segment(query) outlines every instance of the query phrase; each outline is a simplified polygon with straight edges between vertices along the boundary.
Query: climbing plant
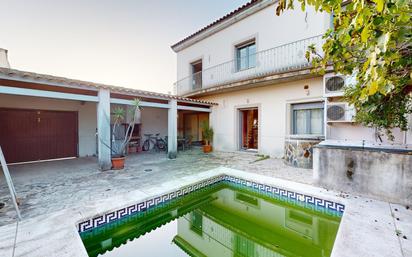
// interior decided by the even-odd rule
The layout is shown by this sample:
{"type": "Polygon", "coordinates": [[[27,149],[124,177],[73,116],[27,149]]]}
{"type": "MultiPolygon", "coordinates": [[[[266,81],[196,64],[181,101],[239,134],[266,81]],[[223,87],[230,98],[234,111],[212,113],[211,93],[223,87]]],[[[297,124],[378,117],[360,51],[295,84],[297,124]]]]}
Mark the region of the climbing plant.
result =
{"type": "MultiPolygon", "coordinates": [[[[412,87],[411,83],[412,77],[411,69],[412,63],[412,23],[411,19],[412,13],[412,0],[405,0],[295,0],[299,3],[303,12],[307,6],[313,6],[315,10],[333,14],[333,28],[328,30],[324,35],[325,42],[321,50],[311,45],[306,53],[306,58],[313,63],[314,72],[323,74],[328,67],[332,66],[335,72],[346,75],[356,74],[357,82],[353,85],[346,87],[345,92],[345,98],[357,109],[356,121],[368,126],[375,127],[384,132],[393,140],[391,129],[397,127],[403,130],[407,130],[408,122],[408,114],[412,114],[412,87]]],[[[277,16],[287,9],[294,9],[294,0],[280,0],[276,9],[277,16]]]]}

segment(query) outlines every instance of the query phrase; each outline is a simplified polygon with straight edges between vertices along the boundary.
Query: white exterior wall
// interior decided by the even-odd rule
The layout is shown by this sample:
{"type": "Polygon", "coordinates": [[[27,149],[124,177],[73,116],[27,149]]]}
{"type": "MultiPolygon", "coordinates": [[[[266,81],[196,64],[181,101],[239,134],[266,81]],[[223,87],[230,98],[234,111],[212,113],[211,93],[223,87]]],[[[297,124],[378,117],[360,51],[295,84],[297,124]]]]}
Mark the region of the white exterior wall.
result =
{"type": "Polygon", "coordinates": [[[302,102],[322,101],[322,77],[278,84],[253,89],[241,90],[224,94],[210,96],[201,98],[203,100],[212,101],[220,104],[213,107],[210,117],[210,121],[215,133],[213,143],[215,149],[222,151],[235,151],[239,150],[239,130],[238,108],[251,107],[259,107],[259,113],[258,151],[260,153],[278,157],[282,157],[284,153],[284,146],[285,136],[290,135],[290,104],[302,102]],[[304,89],[304,85],[309,85],[309,96],[304,89]]]}
{"type": "MultiPolygon", "coordinates": [[[[177,53],[177,80],[184,78],[191,74],[191,63],[202,58],[203,70],[235,59],[235,45],[253,38],[256,40],[257,51],[265,50],[284,44],[322,34],[329,28],[331,21],[330,15],[323,13],[316,13],[313,8],[307,8],[306,12],[302,12],[298,3],[296,3],[296,10],[289,10],[277,17],[275,13],[276,4],[270,6],[182,50],[177,53]]],[[[206,97],[201,99],[219,103],[219,107],[214,107],[210,118],[215,128],[215,146],[217,150],[231,151],[238,150],[238,138],[237,117],[234,113],[235,106],[247,104],[246,99],[255,106],[259,105],[260,117],[259,152],[279,156],[283,155],[284,136],[288,134],[290,120],[287,122],[285,102],[302,97],[307,99],[302,88],[302,84],[311,84],[311,97],[317,97],[322,98],[322,81],[316,79],[316,83],[312,80],[290,83],[290,87],[280,86],[270,86],[258,89],[245,90],[206,97]]],[[[355,123],[334,123],[326,127],[327,139],[359,141],[363,140],[373,143],[380,143],[375,136],[375,129],[367,128],[355,123]]],[[[389,141],[386,136],[382,136],[383,144],[404,144],[405,133],[396,128],[393,132],[395,137],[395,142],[389,141]]],[[[412,144],[412,124],[406,136],[406,144],[412,144]]]]}
{"type": "Polygon", "coordinates": [[[0,93],[0,107],[7,108],[36,109],[44,110],[67,111],[78,111],[78,121],[79,129],[78,127],[79,141],[79,155],[80,157],[96,155],[96,132],[97,120],[96,103],[76,101],[51,99],[25,96],[5,95],[0,93]]]}
{"type": "Polygon", "coordinates": [[[266,50],[284,44],[319,35],[325,32],[330,24],[330,16],[325,13],[316,13],[313,8],[307,8],[306,12],[302,12],[298,4],[296,4],[296,10],[289,10],[277,17],[275,13],[276,4],[269,6],[262,10],[192,45],[182,50],[177,53],[177,79],[179,80],[190,75],[191,71],[190,63],[199,59],[203,59],[203,69],[205,69],[235,59],[235,45],[253,38],[257,39],[256,40],[257,51],[266,50]]]}
{"type": "Polygon", "coordinates": [[[153,134],[160,133],[160,137],[164,138],[164,137],[168,135],[168,109],[160,108],[144,107],[142,111],[141,110],[142,138],[143,139],[142,144],[146,138],[143,134],[153,134]]]}
{"type": "MultiPolygon", "coordinates": [[[[235,151],[239,150],[240,138],[240,130],[238,109],[248,107],[258,107],[259,113],[258,152],[277,157],[283,157],[285,136],[290,135],[291,121],[290,104],[300,102],[323,101],[323,82],[321,77],[318,78],[308,79],[272,85],[259,88],[242,90],[204,97],[200,99],[218,103],[220,105],[212,107],[212,112],[210,116],[210,122],[215,131],[214,142],[215,149],[221,151],[235,151]],[[307,95],[303,85],[309,85],[309,95],[307,95]]],[[[355,123],[333,123],[326,126],[327,134],[327,139],[338,140],[359,141],[364,140],[371,143],[381,143],[375,139],[375,129],[371,128],[367,128],[355,123]]],[[[397,129],[393,130],[395,138],[394,142],[389,141],[386,136],[382,136],[383,144],[402,144],[404,141],[404,133],[397,129]]],[[[407,131],[407,143],[412,145],[412,130],[407,131]]]]}
{"type": "MultiPolygon", "coordinates": [[[[393,134],[395,138],[394,141],[390,141],[385,134],[381,137],[383,141],[382,143],[376,138],[375,128],[369,128],[362,126],[358,124],[346,123],[335,123],[335,124],[327,126],[328,135],[327,139],[334,140],[341,140],[356,141],[358,142],[364,140],[369,143],[377,144],[403,144],[404,142],[405,133],[399,129],[394,129],[393,134]]],[[[412,144],[412,129],[410,128],[406,133],[406,144],[412,144]]],[[[412,125],[410,120],[409,125],[410,126],[412,125]]]]}

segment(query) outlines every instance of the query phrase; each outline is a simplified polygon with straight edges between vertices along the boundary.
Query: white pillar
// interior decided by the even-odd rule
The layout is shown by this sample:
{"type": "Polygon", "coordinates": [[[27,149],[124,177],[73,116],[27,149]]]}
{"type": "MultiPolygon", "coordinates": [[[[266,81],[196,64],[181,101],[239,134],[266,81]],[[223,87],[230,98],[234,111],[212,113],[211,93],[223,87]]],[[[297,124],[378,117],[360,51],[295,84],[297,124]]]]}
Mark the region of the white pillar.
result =
{"type": "Polygon", "coordinates": [[[98,94],[99,100],[97,107],[97,116],[98,150],[98,158],[99,166],[101,170],[108,170],[112,168],[111,159],[111,150],[109,147],[111,144],[110,136],[111,138],[110,119],[110,89],[100,89],[98,94]]]}
{"type": "Polygon", "coordinates": [[[175,100],[170,100],[169,103],[170,106],[168,110],[168,158],[171,159],[175,159],[177,155],[177,105],[177,101],[175,100]]]}

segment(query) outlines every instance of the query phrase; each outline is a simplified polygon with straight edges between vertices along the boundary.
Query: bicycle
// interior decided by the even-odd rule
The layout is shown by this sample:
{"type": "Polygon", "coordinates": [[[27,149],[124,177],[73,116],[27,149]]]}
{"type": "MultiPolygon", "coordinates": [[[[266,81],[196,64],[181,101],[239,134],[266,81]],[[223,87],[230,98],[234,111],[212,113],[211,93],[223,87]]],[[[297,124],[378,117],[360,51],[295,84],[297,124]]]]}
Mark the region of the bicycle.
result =
{"type": "Polygon", "coordinates": [[[163,138],[159,137],[160,133],[156,133],[154,137],[153,134],[144,134],[144,135],[146,138],[143,144],[142,149],[144,151],[149,151],[151,148],[151,145],[153,145],[153,148],[151,149],[154,149],[157,151],[165,151],[167,148],[167,144],[163,138]]]}

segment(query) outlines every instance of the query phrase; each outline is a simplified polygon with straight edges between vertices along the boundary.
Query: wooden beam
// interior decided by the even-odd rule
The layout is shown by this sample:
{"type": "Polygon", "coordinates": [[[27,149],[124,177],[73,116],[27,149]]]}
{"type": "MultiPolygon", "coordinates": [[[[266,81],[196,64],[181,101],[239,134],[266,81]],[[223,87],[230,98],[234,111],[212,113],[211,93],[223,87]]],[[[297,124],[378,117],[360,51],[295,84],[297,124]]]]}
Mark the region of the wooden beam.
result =
{"type": "MultiPolygon", "coordinates": [[[[147,107],[164,108],[169,109],[170,107],[170,105],[168,104],[158,103],[152,102],[142,101],[140,102],[142,107],[147,107]]],[[[120,99],[116,98],[111,98],[111,103],[114,104],[132,105],[133,105],[133,100],[120,99]]]]}
{"type": "Polygon", "coordinates": [[[211,111],[211,109],[209,108],[194,107],[192,106],[177,106],[177,109],[180,110],[186,110],[195,111],[202,112],[206,112],[210,113],[211,111]]]}
{"type": "Polygon", "coordinates": [[[50,91],[41,90],[11,87],[4,86],[0,85],[0,94],[9,94],[13,95],[30,96],[38,97],[51,98],[69,100],[85,101],[94,102],[98,102],[98,97],[96,96],[84,95],[79,94],[65,93],[50,91]]]}

